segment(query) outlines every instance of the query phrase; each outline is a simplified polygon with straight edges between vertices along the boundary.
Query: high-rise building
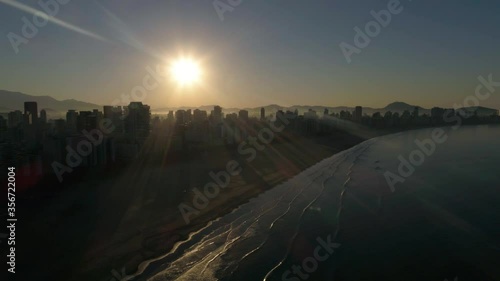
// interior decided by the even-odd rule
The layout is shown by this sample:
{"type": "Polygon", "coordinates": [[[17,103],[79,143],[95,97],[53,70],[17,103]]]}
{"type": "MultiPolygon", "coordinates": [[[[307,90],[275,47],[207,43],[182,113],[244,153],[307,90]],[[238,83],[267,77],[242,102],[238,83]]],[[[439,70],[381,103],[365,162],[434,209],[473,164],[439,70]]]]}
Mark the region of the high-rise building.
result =
{"type": "Polygon", "coordinates": [[[362,108],[361,106],[357,106],[355,107],[354,116],[354,121],[359,122],[361,122],[362,118],[362,108]]]}
{"type": "Polygon", "coordinates": [[[217,123],[223,122],[222,121],[223,117],[222,112],[222,108],[219,106],[214,106],[213,115],[212,117],[214,122],[217,123]]]}
{"type": "Polygon", "coordinates": [[[55,134],[60,135],[58,136],[63,136],[65,133],[66,123],[64,119],[58,119],[54,121],[54,130],[55,134]]]}
{"type": "Polygon", "coordinates": [[[77,131],[78,121],[78,113],[75,111],[77,110],[68,110],[68,112],[66,114],[66,123],[70,132],[75,132],[77,131]]]}
{"type": "Polygon", "coordinates": [[[265,119],[265,109],[263,106],[260,111],[260,119],[263,120],[265,119]]]}
{"type": "Polygon", "coordinates": [[[288,120],[292,120],[297,118],[298,116],[298,115],[297,111],[293,111],[287,110],[285,113],[285,118],[288,120]]]}
{"type": "Polygon", "coordinates": [[[46,110],[42,109],[40,112],[40,121],[43,123],[47,123],[47,115],[46,110]]]}
{"type": "Polygon", "coordinates": [[[23,113],[19,110],[15,110],[17,111],[9,112],[8,115],[8,127],[11,128],[19,126],[23,121],[23,113]]]}
{"type": "Polygon", "coordinates": [[[208,112],[197,109],[195,109],[193,112],[193,121],[198,123],[203,121],[207,120],[207,113],[208,112]]]}
{"type": "Polygon", "coordinates": [[[1,116],[0,117],[0,132],[3,132],[7,130],[7,120],[3,118],[5,117],[1,116]]]}
{"type": "Polygon", "coordinates": [[[249,112],[246,110],[240,110],[239,113],[239,119],[246,121],[249,119],[249,112]]]}
{"type": "Polygon", "coordinates": [[[103,114],[104,118],[111,119],[114,117],[114,107],[112,106],[103,106],[103,114]]]}
{"type": "Polygon", "coordinates": [[[90,130],[91,125],[90,122],[92,121],[90,117],[91,115],[92,117],[92,112],[90,111],[80,111],[78,116],[77,117],[77,129],[80,133],[83,130],[90,130]]]}
{"type": "Polygon", "coordinates": [[[238,117],[239,116],[235,113],[230,113],[226,115],[226,120],[236,121],[238,117]]]}
{"type": "MultiPolygon", "coordinates": [[[[124,132],[123,131],[123,111],[121,106],[104,106],[102,116],[106,119],[111,121],[113,125],[113,132],[120,133],[124,132]]],[[[101,114],[102,113],[98,112],[97,115],[100,119],[101,114]]],[[[99,119],[99,123],[100,124],[102,123],[99,119]]]]}
{"type": "Polygon", "coordinates": [[[37,123],[38,121],[38,116],[37,103],[35,102],[24,102],[24,119],[27,125],[32,125],[37,123]]]}
{"type": "Polygon", "coordinates": [[[283,119],[285,115],[284,111],[282,110],[278,110],[276,113],[276,119],[283,120],[283,119]]]}
{"type": "Polygon", "coordinates": [[[143,140],[149,135],[150,131],[150,121],[151,117],[150,108],[148,105],[143,105],[142,102],[131,102],[128,108],[128,114],[125,120],[125,131],[127,135],[133,139],[138,140],[143,140]]]}
{"type": "Polygon", "coordinates": [[[175,117],[177,125],[178,124],[183,124],[187,123],[188,119],[187,121],[186,111],[184,110],[177,110],[175,113],[175,117]]]}

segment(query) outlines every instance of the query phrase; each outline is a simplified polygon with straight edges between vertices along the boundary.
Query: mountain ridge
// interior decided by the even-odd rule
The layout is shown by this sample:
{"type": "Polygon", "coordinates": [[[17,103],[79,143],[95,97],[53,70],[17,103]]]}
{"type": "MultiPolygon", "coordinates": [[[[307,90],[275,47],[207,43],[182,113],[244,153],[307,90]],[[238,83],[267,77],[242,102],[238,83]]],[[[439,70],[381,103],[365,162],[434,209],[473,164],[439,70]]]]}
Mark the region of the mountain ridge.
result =
{"type": "Polygon", "coordinates": [[[83,110],[102,109],[102,106],[96,104],[74,100],[75,99],[61,101],[47,95],[39,96],[35,96],[26,94],[19,92],[10,91],[4,90],[0,90],[0,98],[1,100],[0,111],[6,112],[11,111],[24,109],[24,102],[29,101],[34,101],[38,103],[38,110],[47,109],[58,111],[66,111],[70,109],[83,110]]]}
{"type": "MultiPolygon", "coordinates": [[[[40,96],[35,96],[13,91],[0,90],[0,98],[2,102],[0,105],[0,112],[4,113],[16,110],[23,110],[25,101],[34,101],[38,103],[38,110],[44,109],[54,111],[66,112],[68,110],[73,109],[79,111],[86,111],[96,109],[102,110],[102,105],[85,102],[72,99],[58,100],[48,95],[40,96]]],[[[302,113],[310,109],[315,110],[318,114],[322,114],[324,109],[328,109],[329,113],[337,113],[343,110],[352,112],[356,107],[344,106],[335,106],[303,105],[283,106],[276,104],[270,104],[265,106],[238,108],[223,108],[224,113],[230,113],[237,112],[242,109],[254,115],[259,115],[262,107],[266,110],[266,114],[273,113],[277,110],[289,110],[293,111],[297,110],[302,113]]],[[[363,107],[363,114],[371,115],[376,112],[384,113],[388,111],[403,113],[406,110],[412,112],[416,106],[419,110],[420,114],[430,114],[431,110],[417,105],[411,105],[405,102],[395,101],[382,108],[363,107]]],[[[193,106],[167,107],[152,109],[152,113],[164,113],[173,110],[192,110],[197,109],[209,111],[216,105],[203,105],[198,107],[193,106]]],[[[478,107],[468,107],[463,109],[473,110],[477,109],[485,112],[498,110],[481,106],[478,107]]]]}

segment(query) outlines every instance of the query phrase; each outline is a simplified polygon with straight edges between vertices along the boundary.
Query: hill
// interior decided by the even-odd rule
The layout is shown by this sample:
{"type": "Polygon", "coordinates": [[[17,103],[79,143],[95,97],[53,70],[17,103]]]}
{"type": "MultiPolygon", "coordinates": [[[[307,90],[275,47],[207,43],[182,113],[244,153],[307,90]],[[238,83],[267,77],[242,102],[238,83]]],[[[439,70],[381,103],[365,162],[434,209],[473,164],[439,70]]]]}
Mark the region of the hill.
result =
{"type": "Polygon", "coordinates": [[[70,109],[81,111],[96,109],[102,110],[102,106],[90,103],[79,101],[72,99],[60,101],[53,98],[49,96],[36,96],[28,95],[23,93],[0,90],[0,102],[1,100],[0,112],[8,112],[16,110],[24,110],[24,102],[29,101],[34,101],[38,103],[38,110],[45,109],[53,111],[61,112],[65,112],[70,109]]]}

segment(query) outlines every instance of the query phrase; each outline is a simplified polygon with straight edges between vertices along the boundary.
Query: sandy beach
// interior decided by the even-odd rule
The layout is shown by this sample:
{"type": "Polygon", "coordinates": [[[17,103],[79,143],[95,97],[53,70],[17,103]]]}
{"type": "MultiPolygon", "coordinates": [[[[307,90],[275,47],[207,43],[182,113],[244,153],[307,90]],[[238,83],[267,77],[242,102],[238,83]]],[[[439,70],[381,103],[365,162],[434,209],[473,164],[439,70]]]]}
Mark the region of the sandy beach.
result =
{"type": "Polygon", "coordinates": [[[117,280],[125,274],[134,273],[140,263],[167,253],[175,243],[187,238],[189,234],[203,227],[210,221],[224,215],[248,200],[290,178],[321,160],[364,141],[364,139],[344,132],[336,132],[330,136],[309,138],[282,135],[257,153],[255,159],[248,161],[246,156],[240,155],[236,148],[226,147],[211,148],[203,152],[193,151],[182,154],[169,154],[166,135],[158,135],[149,139],[137,160],[129,166],[98,173],[91,171],[73,175],[77,180],[72,184],[70,179],[63,190],[46,192],[40,191],[26,193],[25,205],[30,207],[24,218],[30,229],[21,229],[20,234],[38,239],[25,239],[20,255],[20,262],[36,265],[32,272],[37,272],[37,277],[65,280],[117,280]],[[200,188],[212,180],[208,173],[225,170],[227,162],[232,160],[240,163],[242,172],[238,175],[231,177],[229,186],[225,188],[203,208],[187,225],[179,210],[179,203],[192,204],[192,188],[200,188]],[[33,249],[37,249],[38,255],[32,253],[33,249]]]}

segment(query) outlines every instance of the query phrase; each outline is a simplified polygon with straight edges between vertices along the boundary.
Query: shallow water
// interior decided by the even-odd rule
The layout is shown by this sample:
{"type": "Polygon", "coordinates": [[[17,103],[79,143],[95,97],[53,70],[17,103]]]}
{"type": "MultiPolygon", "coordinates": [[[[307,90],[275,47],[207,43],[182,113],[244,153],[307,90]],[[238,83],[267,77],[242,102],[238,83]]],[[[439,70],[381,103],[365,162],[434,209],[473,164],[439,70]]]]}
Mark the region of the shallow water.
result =
{"type": "Polygon", "coordinates": [[[452,280],[454,276],[487,280],[498,280],[500,259],[500,126],[476,126],[457,129],[445,128],[446,142],[435,145],[435,150],[424,157],[423,161],[404,182],[395,183],[393,192],[383,175],[388,171],[398,175],[399,155],[406,159],[418,148],[414,141],[430,138],[434,129],[417,130],[372,139],[320,162],[291,179],[264,193],[230,213],[212,222],[161,258],[148,264],[134,280],[397,280],[452,280]],[[315,249],[328,238],[340,245],[325,261],[311,261],[315,249]],[[301,273],[294,273],[293,265],[301,267],[301,273]]]}

